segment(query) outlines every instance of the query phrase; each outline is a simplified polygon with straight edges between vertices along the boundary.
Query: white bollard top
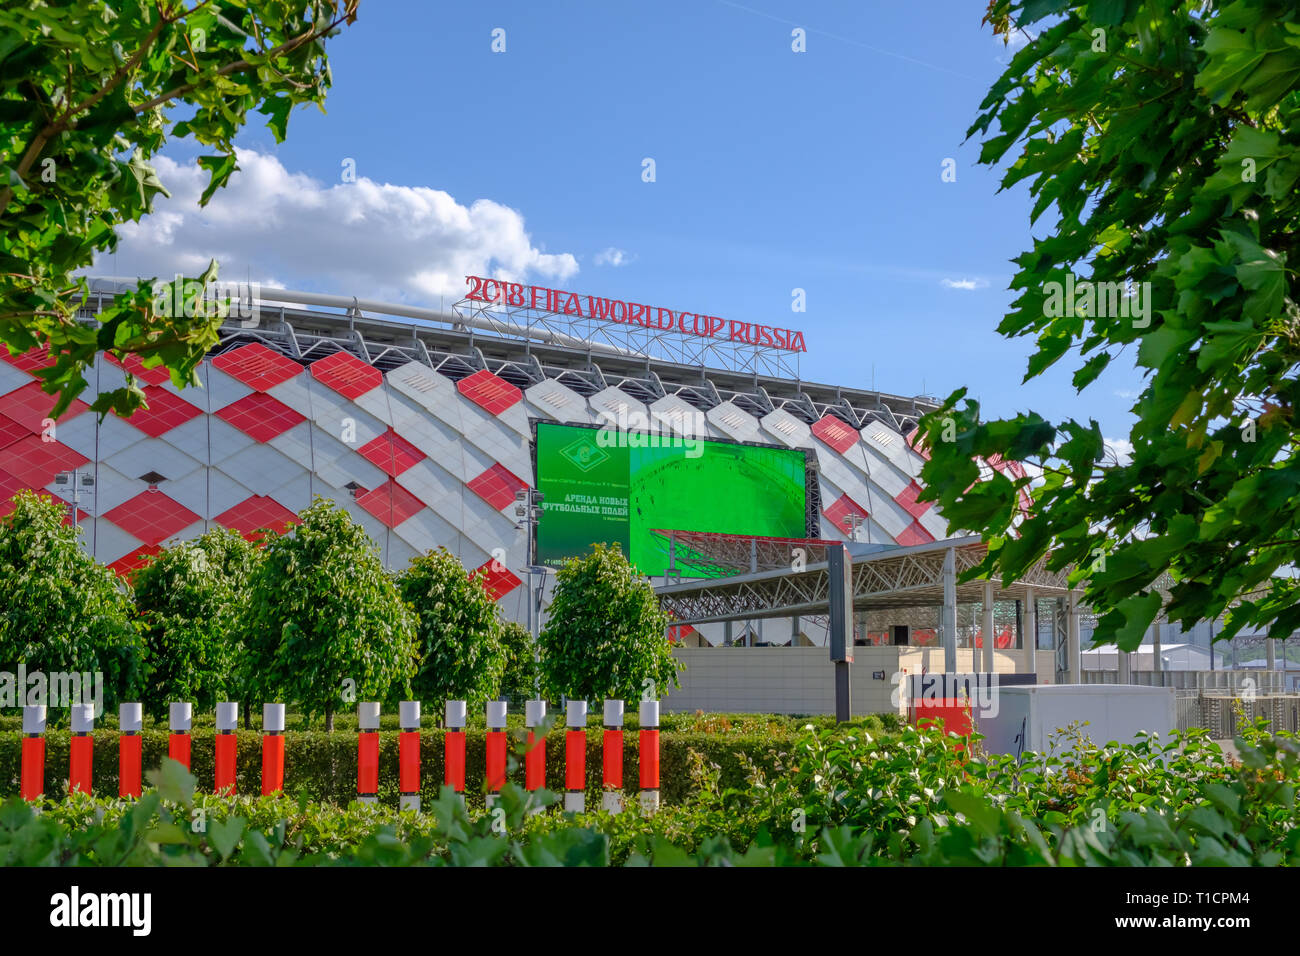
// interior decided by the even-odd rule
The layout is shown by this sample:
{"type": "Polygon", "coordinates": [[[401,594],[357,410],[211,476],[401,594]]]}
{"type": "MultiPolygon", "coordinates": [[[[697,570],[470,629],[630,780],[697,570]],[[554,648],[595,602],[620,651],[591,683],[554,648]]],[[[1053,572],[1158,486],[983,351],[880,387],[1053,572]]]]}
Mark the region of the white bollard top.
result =
{"type": "Polygon", "coordinates": [[[215,716],[215,726],[218,731],[227,730],[236,730],[238,721],[238,702],[217,702],[215,716]]]}
{"type": "Polygon", "coordinates": [[[192,721],[192,704],[187,702],[174,702],[169,704],[169,729],[173,732],[190,732],[192,721]]]}
{"type": "Polygon", "coordinates": [[[457,729],[462,729],[466,726],[467,710],[466,700],[448,700],[445,706],[445,723],[448,728],[457,729]]]}
{"type": "Polygon", "coordinates": [[[587,720],[587,702],[580,700],[569,700],[567,703],[566,720],[567,726],[571,728],[581,728],[585,727],[587,720]]]}
{"type": "Polygon", "coordinates": [[[659,702],[652,700],[642,700],[639,706],[639,718],[640,726],[647,729],[659,727],[659,702]]]}
{"type": "Polygon", "coordinates": [[[94,719],[94,704],[76,704],[71,706],[71,732],[76,733],[88,733],[93,731],[94,719]]]}
{"type": "Polygon", "coordinates": [[[380,702],[359,702],[358,707],[358,724],[359,730],[367,731],[380,729],[380,702]]]}
{"type": "Polygon", "coordinates": [[[419,730],[421,717],[420,702],[416,701],[401,701],[399,705],[399,723],[402,729],[409,730],[419,730]]]}
{"type": "Polygon", "coordinates": [[[134,703],[123,703],[119,705],[119,730],[123,733],[137,733],[142,731],[143,717],[142,703],[136,702],[134,703]]]}
{"type": "Polygon", "coordinates": [[[539,726],[543,721],[546,715],[546,702],[543,700],[530,700],[525,702],[525,725],[530,728],[539,726]]]}
{"type": "Polygon", "coordinates": [[[507,701],[488,701],[486,707],[486,724],[489,729],[505,729],[507,724],[507,701]]]}
{"type": "Polygon", "coordinates": [[[46,707],[42,705],[25,705],[23,708],[22,729],[23,734],[44,734],[46,725],[46,707]]]}
{"type": "Polygon", "coordinates": [[[624,719],[624,702],[621,700],[605,700],[603,707],[603,722],[605,726],[614,727],[622,727],[624,719]]]}
{"type": "Polygon", "coordinates": [[[271,733],[283,733],[285,729],[285,703],[264,703],[263,708],[263,731],[271,733]]]}

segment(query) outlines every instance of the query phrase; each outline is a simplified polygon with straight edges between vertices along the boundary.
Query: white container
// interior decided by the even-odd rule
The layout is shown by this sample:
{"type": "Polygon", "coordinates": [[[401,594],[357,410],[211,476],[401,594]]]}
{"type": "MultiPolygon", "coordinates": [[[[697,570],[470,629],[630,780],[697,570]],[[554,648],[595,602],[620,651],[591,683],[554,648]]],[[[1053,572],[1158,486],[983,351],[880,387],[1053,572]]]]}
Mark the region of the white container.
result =
{"type": "Polygon", "coordinates": [[[486,724],[489,729],[498,730],[507,728],[507,701],[489,701],[486,705],[486,724]]]}
{"type": "Polygon", "coordinates": [[[579,700],[568,700],[566,712],[567,716],[567,726],[571,728],[585,728],[587,720],[587,702],[579,700]]]}
{"type": "Polygon", "coordinates": [[[358,707],[358,724],[359,730],[367,731],[378,730],[380,726],[380,702],[359,702],[358,707]]]}
{"type": "Polygon", "coordinates": [[[659,724],[659,702],[654,700],[642,700],[639,705],[639,719],[640,727],[644,729],[658,728],[659,724]]]}
{"type": "Polygon", "coordinates": [[[25,705],[23,709],[22,722],[22,733],[27,734],[43,734],[46,726],[46,707],[42,705],[25,705]]]}
{"type": "Polygon", "coordinates": [[[1139,732],[1156,733],[1166,737],[1176,726],[1176,697],[1174,688],[1127,685],[1070,684],[999,687],[989,714],[974,710],[977,731],[985,736],[980,746],[988,753],[1016,754],[1026,751],[1046,754],[1050,745],[1050,737],[1074,722],[1088,722],[1079,730],[1099,746],[1112,742],[1130,744],[1137,741],[1139,732]]]}
{"type": "Polygon", "coordinates": [[[607,727],[622,727],[624,719],[624,702],[621,700],[606,700],[603,704],[603,725],[607,727]]]}
{"type": "Polygon", "coordinates": [[[283,733],[285,729],[285,703],[264,703],[263,708],[263,731],[267,733],[283,733]]]}
{"type": "Polygon", "coordinates": [[[525,702],[525,725],[530,728],[538,727],[543,721],[546,715],[546,702],[543,700],[530,700],[525,702]]]}
{"type": "Polygon", "coordinates": [[[138,733],[142,731],[143,716],[142,703],[123,703],[119,705],[119,731],[123,733],[138,733]]]}
{"type": "Polygon", "coordinates": [[[72,733],[88,733],[93,732],[94,716],[94,704],[77,704],[72,706],[70,716],[71,720],[70,727],[72,733]]]}
{"type": "Polygon", "coordinates": [[[399,725],[404,730],[418,730],[420,726],[421,715],[420,702],[416,701],[401,701],[399,705],[399,725]]]}
{"type": "Polygon", "coordinates": [[[215,719],[215,726],[217,731],[232,731],[237,729],[238,717],[238,702],[218,702],[216,706],[215,719]]]}
{"type": "Polygon", "coordinates": [[[445,723],[448,728],[455,729],[462,729],[466,726],[467,712],[467,706],[466,701],[447,701],[445,707],[445,723]]]}
{"type": "Polygon", "coordinates": [[[190,732],[192,723],[192,704],[187,702],[174,702],[169,704],[169,728],[173,733],[190,732]]]}

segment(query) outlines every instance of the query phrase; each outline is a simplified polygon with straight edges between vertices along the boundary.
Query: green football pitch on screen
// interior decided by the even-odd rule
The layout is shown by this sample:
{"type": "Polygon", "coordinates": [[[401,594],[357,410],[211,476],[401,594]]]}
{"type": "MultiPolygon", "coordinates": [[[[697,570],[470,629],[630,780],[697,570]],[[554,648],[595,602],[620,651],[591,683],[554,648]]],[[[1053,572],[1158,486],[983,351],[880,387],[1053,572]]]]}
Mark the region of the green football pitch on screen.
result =
{"type": "Polygon", "coordinates": [[[662,536],[652,534],[655,528],[783,537],[804,537],[806,504],[805,461],[803,451],[702,440],[683,444],[682,439],[539,422],[537,434],[538,487],[546,497],[538,530],[538,562],[555,567],[570,557],[587,553],[594,542],[618,543],[643,574],[663,574],[668,560],[662,536]]]}

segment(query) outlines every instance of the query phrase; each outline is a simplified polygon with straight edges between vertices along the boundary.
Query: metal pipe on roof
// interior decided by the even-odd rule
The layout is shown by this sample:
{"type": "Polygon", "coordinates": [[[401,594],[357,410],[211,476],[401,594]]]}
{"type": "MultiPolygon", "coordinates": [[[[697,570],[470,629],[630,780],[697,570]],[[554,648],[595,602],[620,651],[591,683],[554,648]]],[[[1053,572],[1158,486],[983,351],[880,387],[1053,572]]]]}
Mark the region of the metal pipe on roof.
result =
{"type": "MultiPolygon", "coordinates": [[[[476,315],[463,316],[453,312],[348,296],[343,296],[262,286],[258,286],[255,298],[264,301],[288,304],[298,304],[341,309],[354,318],[357,310],[455,326],[467,327],[530,338],[539,342],[636,358],[644,358],[640,353],[604,343],[592,342],[562,333],[537,327],[521,328],[504,327],[500,324],[476,315]]],[[[92,281],[128,284],[133,288],[142,279],[135,277],[95,276],[92,281]]]]}

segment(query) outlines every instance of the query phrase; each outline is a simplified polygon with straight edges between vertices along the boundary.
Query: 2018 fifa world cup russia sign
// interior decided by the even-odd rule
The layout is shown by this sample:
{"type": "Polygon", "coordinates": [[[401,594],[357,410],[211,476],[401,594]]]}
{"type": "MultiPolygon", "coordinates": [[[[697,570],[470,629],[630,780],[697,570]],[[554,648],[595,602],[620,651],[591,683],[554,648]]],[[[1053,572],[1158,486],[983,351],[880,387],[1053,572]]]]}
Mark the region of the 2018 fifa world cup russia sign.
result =
{"type": "Polygon", "coordinates": [[[679,311],[621,300],[574,293],[567,291],[468,275],[466,281],[470,288],[466,299],[498,306],[533,309],[563,315],[640,326],[650,330],[671,331],[699,337],[795,352],[806,352],[803,332],[686,311],[679,311]]]}

